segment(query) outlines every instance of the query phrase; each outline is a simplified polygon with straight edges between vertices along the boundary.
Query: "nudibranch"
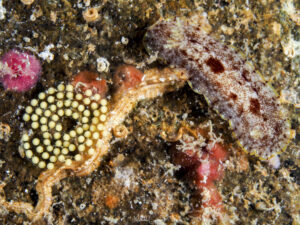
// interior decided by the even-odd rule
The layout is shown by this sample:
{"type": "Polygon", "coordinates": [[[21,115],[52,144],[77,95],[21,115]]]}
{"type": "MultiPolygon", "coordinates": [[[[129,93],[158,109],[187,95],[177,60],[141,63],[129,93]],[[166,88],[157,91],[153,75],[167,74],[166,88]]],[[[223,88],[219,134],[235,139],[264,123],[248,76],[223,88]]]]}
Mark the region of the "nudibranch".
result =
{"type": "Polygon", "coordinates": [[[160,20],[149,28],[144,39],[144,43],[147,49],[151,54],[157,54],[158,58],[162,59],[167,63],[177,68],[181,68],[185,69],[189,77],[189,83],[193,90],[198,93],[204,95],[207,101],[224,119],[229,120],[229,123],[239,144],[245,151],[255,155],[263,159],[269,159],[284,150],[287,146],[292,135],[290,128],[290,124],[285,111],[281,105],[276,93],[267,83],[254,67],[242,57],[239,53],[229,46],[225,45],[206,33],[199,27],[191,24],[187,21],[176,18],[167,20],[160,20]]]}

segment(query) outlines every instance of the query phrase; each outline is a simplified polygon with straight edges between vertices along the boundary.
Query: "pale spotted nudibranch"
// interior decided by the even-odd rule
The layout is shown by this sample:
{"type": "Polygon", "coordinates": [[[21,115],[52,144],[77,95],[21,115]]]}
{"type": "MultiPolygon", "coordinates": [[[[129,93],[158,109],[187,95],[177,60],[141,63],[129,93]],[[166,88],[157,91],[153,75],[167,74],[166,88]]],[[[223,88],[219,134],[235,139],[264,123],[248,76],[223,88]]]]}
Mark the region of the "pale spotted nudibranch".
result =
{"type": "Polygon", "coordinates": [[[263,159],[269,159],[285,149],[292,136],[290,128],[290,123],[283,108],[280,104],[278,97],[274,90],[254,68],[251,64],[244,59],[239,53],[229,46],[224,45],[211,36],[206,33],[199,27],[191,24],[188,21],[178,18],[166,20],[160,20],[149,28],[144,39],[144,43],[146,48],[151,54],[155,54],[169,64],[178,68],[183,68],[187,71],[189,78],[189,83],[194,91],[204,95],[207,101],[224,119],[229,120],[229,123],[240,146],[246,151],[263,159]]]}

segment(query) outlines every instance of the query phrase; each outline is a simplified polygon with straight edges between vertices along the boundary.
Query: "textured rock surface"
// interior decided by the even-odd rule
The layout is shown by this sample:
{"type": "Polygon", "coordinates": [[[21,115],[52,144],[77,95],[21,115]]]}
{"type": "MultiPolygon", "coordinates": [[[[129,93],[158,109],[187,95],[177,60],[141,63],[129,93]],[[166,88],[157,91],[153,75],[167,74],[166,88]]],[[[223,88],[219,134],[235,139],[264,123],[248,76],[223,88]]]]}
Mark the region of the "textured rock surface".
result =
{"type": "MultiPolygon", "coordinates": [[[[297,89],[299,92],[299,56],[296,51],[297,41],[299,42],[299,26],[297,16],[291,9],[300,10],[298,1],[250,1],[247,5],[238,1],[152,1],[79,1],[35,1],[31,6],[25,6],[19,1],[1,0],[0,5],[0,56],[16,47],[40,57],[43,62],[43,73],[35,88],[24,94],[8,92],[0,86],[0,122],[9,124],[11,133],[8,140],[0,139],[0,179],[8,184],[5,189],[7,199],[27,201],[34,204],[37,200],[35,189],[36,180],[41,171],[29,161],[21,157],[18,151],[21,135],[24,128],[21,117],[27,104],[41,92],[61,82],[69,81],[72,75],[84,70],[97,71],[97,59],[105,58],[111,63],[107,71],[101,72],[100,77],[111,81],[112,75],[120,64],[126,63],[141,67],[146,66],[152,60],[143,48],[142,41],[147,27],[153,24],[161,17],[203,15],[194,17],[195,24],[204,17],[209,22],[208,26],[218,40],[235,47],[246,55],[247,60],[252,61],[278,92],[290,114],[292,129],[296,130],[296,139],[289,146],[286,152],[280,155],[281,167],[277,170],[270,169],[267,164],[254,157],[245,156],[236,145],[227,124],[214,112],[210,110],[202,96],[194,93],[187,87],[152,101],[142,101],[124,122],[130,133],[125,140],[113,140],[113,148],[100,167],[89,176],[80,178],[74,177],[67,178],[53,188],[54,200],[50,213],[41,224],[89,224],[93,223],[102,224],[114,223],[119,224],[131,224],[140,222],[145,224],[166,223],[196,224],[201,219],[192,213],[199,200],[194,194],[194,187],[186,182],[184,174],[171,163],[168,143],[159,137],[162,130],[172,135],[176,132],[182,121],[194,126],[204,122],[211,121],[216,135],[220,136],[231,148],[225,171],[224,179],[216,184],[228,213],[237,224],[268,224],[271,220],[276,224],[297,224],[297,205],[299,201],[299,109],[293,107],[298,104],[297,89]],[[81,13],[90,7],[97,7],[100,17],[97,22],[86,24],[81,13]]],[[[0,224],[20,224],[28,222],[27,217],[0,209],[0,224]]],[[[161,66],[160,62],[155,62],[148,66],[154,67],[161,66]]]]}

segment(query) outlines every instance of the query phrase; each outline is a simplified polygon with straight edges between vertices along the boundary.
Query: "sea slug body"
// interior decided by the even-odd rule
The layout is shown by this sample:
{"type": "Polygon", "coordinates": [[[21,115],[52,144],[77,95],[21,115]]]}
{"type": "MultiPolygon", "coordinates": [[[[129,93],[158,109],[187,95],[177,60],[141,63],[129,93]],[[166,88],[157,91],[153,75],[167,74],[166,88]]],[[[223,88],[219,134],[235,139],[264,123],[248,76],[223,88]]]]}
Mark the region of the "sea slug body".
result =
{"type": "Polygon", "coordinates": [[[160,20],[149,28],[145,36],[144,42],[147,49],[150,53],[155,54],[168,63],[178,68],[183,68],[187,71],[189,78],[189,83],[194,91],[204,95],[207,101],[224,119],[228,120],[236,138],[243,149],[251,154],[255,154],[262,159],[269,159],[286,148],[289,141],[291,139],[290,124],[274,90],[269,86],[253,67],[238,53],[232,48],[221,43],[211,36],[202,31],[201,28],[190,24],[187,21],[176,18],[168,20],[160,20]]]}

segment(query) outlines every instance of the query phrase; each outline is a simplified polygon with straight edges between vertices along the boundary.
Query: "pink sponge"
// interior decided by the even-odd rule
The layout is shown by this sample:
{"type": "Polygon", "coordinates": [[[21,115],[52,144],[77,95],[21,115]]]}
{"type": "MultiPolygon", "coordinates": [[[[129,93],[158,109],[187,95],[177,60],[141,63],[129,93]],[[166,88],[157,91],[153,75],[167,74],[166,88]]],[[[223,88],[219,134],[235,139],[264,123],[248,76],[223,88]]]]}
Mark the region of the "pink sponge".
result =
{"type": "Polygon", "coordinates": [[[24,92],[34,87],[38,80],[41,73],[41,66],[40,62],[36,57],[25,52],[20,52],[17,50],[11,50],[3,56],[0,62],[0,79],[5,89],[20,92],[24,92]]]}

